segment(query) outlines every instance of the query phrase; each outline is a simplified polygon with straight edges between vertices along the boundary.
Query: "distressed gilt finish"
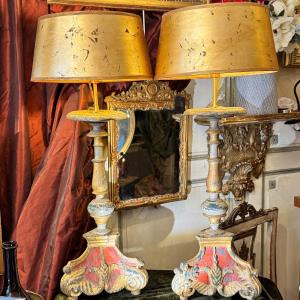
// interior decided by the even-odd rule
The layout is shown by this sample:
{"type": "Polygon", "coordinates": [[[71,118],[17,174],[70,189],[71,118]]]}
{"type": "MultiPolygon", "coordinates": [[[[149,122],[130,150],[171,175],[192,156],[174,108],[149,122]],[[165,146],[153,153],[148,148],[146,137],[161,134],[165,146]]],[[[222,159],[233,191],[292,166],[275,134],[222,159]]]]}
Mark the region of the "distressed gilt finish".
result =
{"type": "Polygon", "coordinates": [[[135,1],[129,0],[47,0],[48,4],[59,4],[76,5],[80,5],[100,7],[116,8],[133,9],[156,10],[160,11],[164,11],[188,6],[193,5],[209,3],[209,1],[203,0],[139,0],[135,1]]]}
{"type": "Polygon", "coordinates": [[[226,220],[220,224],[220,228],[225,230],[234,234],[233,240],[234,242],[243,240],[241,248],[236,250],[243,260],[250,261],[254,268],[255,262],[254,244],[258,226],[265,224],[267,224],[269,248],[268,250],[267,256],[269,256],[269,278],[275,283],[277,282],[276,261],[276,242],[277,230],[278,208],[264,209],[256,210],[254,206],[246,202],[242,202],[238,207],[234,208],[226,220]],[[251,237],[250,245],[249,246],[245,243],[244,239],[251,237]]]}
{"type": "MultiPolygon", "coordinates": [[[[78,258],[69,262],[63,269],[64,274],[61,280],[61,291],[71,299],[77,299],[79,295],[83,293],[87,295],[97,295],[104,290],[110,293],[115,293],[125,288],[130,291],[135,295],[140,293],[140,290],[146,286],[148,279],[147,271],[143,269],[144,264],[139,259],[125,257],[118,249],[117,244],[119,233],[111,231],[107,226],[107,222],[112,215],[115,207],[108,197],[108,186],[105,168],[105,162],[107,158],[107,133],[104,129],[102,120],[95,121],[92,115],[90,122],[92,129],[88,135],[94,139],[94,149],[95,157],[92,161],[94,166],[92,183],[93,193],[96,197],[92,200],[88,206],[88,210],[90,214],[95,220],[97,227],[83,235],[87,242],[87,247],[84,253],[78,258]]],[[[87,121],[87,116],[83,117],[75,112],[71,112],[68,117],[73,120],[82,120],[87,121]]],[[[107,116],[104,114],[103,120],[107,121],[107,116]]],[[[117,114],[123,115],[123,113],[115,112],[117,114]]]]}
{"type": "MultiPolygon", "coordinates": [[[[119,176],[118,161],[120,157],[117,151],[118,136],[117,123],[113,120],[109,122],[110,155],[109,168],[110,197],[114,203],[116,208],[118,209],[150,205],[155,205],[168,202],[186,199],[187,195],[188,141],[188,118],[183,116],[180,119],[180,142],[179,151],[180,155],[179,164],[179,191],[176,193],[136,198],[125,200],[120,200],[119,193],[119,176]]],[[[180,96],[184,98],[186,109],[188,107],[191,97],[186,91],[178,92],[171,90],[167,82],[153,81],[145,81],[143,82],[133,83],[129,90],[120,94],[113,94],[105,99],[109,110],[127,110],[131,111],[140,110],[161,110],[165,109],[172,110],[175,108],[175,97],[180,96]]]]}
{"type": "Polygon", "coordinates": [[[278,72],[278,66],[268,8],[258,3],[241,3],[231,2],[229,3],[215,3],[188,7],[171,11],[164,14],[162,19],[155,75],[155,79],[164,80],[173,80],[202,78],[227,77],[242,76],[274,72],[278,72]]]}
{"type": "Polygon", "coordinates": [[[261,293],[261,287],[257,277],[256,271],[246,262],[237,256],[232,249],[232,236],[222,236],[209,238],[197,237],[199,241],[200,249],[196,257],[185,263],[181,263],[180,268],[174,270],[175,276],[172,282],[172,288],[175,293],[180,296],[180,300],[184,300],[193,295],[196,291],[201,294],[208,295],[213,295],[217,292],[224,297],[228,297],[232,296],[238,292],[244,299],[254,299],[261,293]]]}
{"type": "Polygon", "coordinates": [[[296,120],[300,118],[300,112],[290,112],[286,113],[276,113],[272,114],[250,115],[241,115],[232,117],[223,117],[220,121],[220,126],[227,125],[238,125],[247,124],[268,123],[272,123],[281,121],[296,120]]]}
{"type": "Polygon", "coordinates": [[[70,83],[93,83],[135,81],[152,79],[152,72],[141,18],[137,15],[118,11],[107,11],[95,10],[93,11],[75,11],[52,14],[41,16],[38,21],[32,71],[31,80],[35,82],[70,83]]]}
{"type": "MultiPolygon", "coordinates": [[[[227,232],[218,227],[222,219],[226,214],[228,208],[226,202],[219,197],[222,190],[222,184],[220,168],[220,161],[218,147],[220,143],[219,137],[220,131],[218,124],[219,118],[213,113],[209,119],[208,142],[208,150],[209,156],[208,160],[209,168],[206,186],[209,193],[209,197],[202,205],[202,210],[204,215],[209,218],[210,228],[201,231],[197,238],[199,242],[200,249],[197,255],[192,259],[185,263],[181,263],[180,268],[174,270],[175,274],[172,283],[172,290],[183,300],[187,299],[195,293],[195,291],[205,295],[213,295],[217,292],[223,296],[230,297],[238,292],[244,299],[255,299],[261,292],[261,286],[257,277],[257,271],[247,262],[238,257],[234,252],[232,247],[233,233],[227,232]]],[[[189,115],[194,110],[190,110],[189,115]]],[[[194,113],[197,114],[197,109],[194,113]]]]}
{"type": "Polygon", "coordinates": [[[258,178],[261,174],[264,168],[266,155],[270,146],[270,139],[272,135],[272,123],[258,123],[256,124],[226,125],[222,126],[222,142],[219,149],[221,160],[221,169],[224,175],[227,171],[230,175],[230,178],[223,184],[222,191],[226,196],[231,191],[237,201],[243,201],[247,192],[252,192],[254,189],[253,177],[258,178]]]}

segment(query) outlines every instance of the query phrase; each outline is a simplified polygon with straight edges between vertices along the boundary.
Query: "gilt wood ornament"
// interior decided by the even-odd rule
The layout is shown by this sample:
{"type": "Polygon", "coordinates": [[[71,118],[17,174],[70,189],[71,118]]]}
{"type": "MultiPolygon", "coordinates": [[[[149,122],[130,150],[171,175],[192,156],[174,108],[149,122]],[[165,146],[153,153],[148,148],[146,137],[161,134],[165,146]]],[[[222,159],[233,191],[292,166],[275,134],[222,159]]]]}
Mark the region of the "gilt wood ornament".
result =
{"type": "Polygon", "coordinates": [[[223,176],[227,171],[230,175],[229,179],[223,184],[222,191],[226,196],[231,191],[237,201],[243,201],[247,192],[252,192],[254,188],[253,178],[258,178],[261,174],[264,168],[266,155],[270,146],[270,139],[272,135],[272,123],[258,123],[256,124],[224,125],[222,128],[222,141],[219,149],[221,160],[221,168],[223,176]]]}
{"type": "MultiPolygon", "coordinates": [[[[179,191],[175,193],[170,193],[159,195],[135,198],[124,201],[120,200],[119,191],[120,187],[119,182],[119,171],[118,162],[120,157],[117,151],[118,137],[117,123],[113,120],[109,122],[110,154],[110,197],[117,209],[150,205],[156,205],[168,202],[185,199],[187,198],[187,180],[188,158],[188,135],[189,121],[187,117],[182,116],[179,121],[180,125],[179,139],[180,139],[179,151],[180,155],[179,164],[179,191]]],[[[128,91],[118,94],[114,93],[105,99],[109,110],[124,110],[133,112],[137,110],[175,110],[175,98],[179,96],[185,99],[185,108],[189,108],[189,103],[192,96],[185,91],[178,92],[170,88],[168,82],[149,80],[151,81],[134,82],[128,91]]]]}
{"type": "Polygon", "coordinates": [[[170,88],[168,82],[159,81],[153,80],[149,80],[151,81],[134,82],[128,90],[129,91],[124,91],[119,94],[114,93],[105,100],[108,104],[110,108],[115,109],[123,109],[136,110],[141,109],[145,110],[154,109],[167,109],[174,110],[174,100],[176,96],[180,96],[186,99],[188,108],[188,103],[191,99],[191,95],[184,91],[178,92],[170,88]]]}

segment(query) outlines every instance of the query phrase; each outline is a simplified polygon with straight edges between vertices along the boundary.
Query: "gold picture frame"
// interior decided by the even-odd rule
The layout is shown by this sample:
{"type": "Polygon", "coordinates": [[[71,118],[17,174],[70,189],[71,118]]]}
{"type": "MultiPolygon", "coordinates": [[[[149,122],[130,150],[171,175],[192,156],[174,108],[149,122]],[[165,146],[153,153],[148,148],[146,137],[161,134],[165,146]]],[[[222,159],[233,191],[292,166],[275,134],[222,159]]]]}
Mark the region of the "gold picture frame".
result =
{"type": "MultiPolygon", "coordinates": [[[[119,169],[118,165],[120,157],[120,154],[117,149],[119,139],[116,121],[110,121],[108,128],[108,142],[110,154],[109,165],[109,188],[110,198],[115,205],[116,209],[132,208],[142,206],[156,205],[169,202],[187,199],[187,183],[188,161],[188,131],[189,121],[188,117],[182,117],[178,119],[180,124],[179,137],[179,190],[175,193],[170,193],[151,196],[147,196],[125,200],[120,199],[119,191],[120,187],[119,180],[119,169]]],[[[184,91],[178,92],[171,90],[167,82],[153,81],[143,81],[145,82],[133,83],[129,90],[120,94],[113,94],[105,99],[108,109],[113,110],[141,111],[156,110],[175,110],[175,96],[182,96],[185,100],[185,109],[189,108],[189,103],[191,99],[191,95],[184,91]]]]}
{"type": "Polygon", "coordinates": [[[135,9],[152,10],[165,11],[184,7],[194,5],[205,4],[209,2],[202,0],[134,0],[136,1],[130,0],[48,0],[48,4],[76,5],[90,6],[112,8],[135,9]]]}
{"type": "Polygon", "coordinates": [[[300,48],[296,48],[292,53],[284,53],[283,58],[283,62],[285,67],[300,67],[300,48]]]}

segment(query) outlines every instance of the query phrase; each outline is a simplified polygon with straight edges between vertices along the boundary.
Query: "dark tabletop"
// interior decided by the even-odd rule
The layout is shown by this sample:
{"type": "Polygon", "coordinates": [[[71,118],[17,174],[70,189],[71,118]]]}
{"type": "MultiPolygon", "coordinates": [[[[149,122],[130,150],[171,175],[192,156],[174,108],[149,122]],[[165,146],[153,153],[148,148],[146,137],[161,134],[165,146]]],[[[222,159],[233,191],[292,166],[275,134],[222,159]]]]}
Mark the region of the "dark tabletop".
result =
{"type": "MultiPolygon", "coordinates": [[[[133,296],[130,292],[124,290],[118,293],[110,295],[104,292],[97,296],[88,297],[83,295],[78,298],[81,300],[94,300],[98,299],[117,300],[121,299],[142,300],[156,299],[167,300],[177,300],[180,298],[172,292],[171,286],[171,282],[174,275],[173,271],[148,271],[149,275],[149,281],[146,287],[142,290],[141,295],[137,296],[133,296]]],[[[283,300],[276,285],[270,280],[262,277],[259,277],[260,281],[263,287],[263,291],[261,295],[255,300],[283,300]]],[[[239,300],[243,299],[238,294],[233,296],[234,297],[226,298],[218,295],[212,296],[206,296],[200,295],[196,292],[193,296],[188,299],[197,300],[220,300],[224,299],[229,300],[239,300]]]]}

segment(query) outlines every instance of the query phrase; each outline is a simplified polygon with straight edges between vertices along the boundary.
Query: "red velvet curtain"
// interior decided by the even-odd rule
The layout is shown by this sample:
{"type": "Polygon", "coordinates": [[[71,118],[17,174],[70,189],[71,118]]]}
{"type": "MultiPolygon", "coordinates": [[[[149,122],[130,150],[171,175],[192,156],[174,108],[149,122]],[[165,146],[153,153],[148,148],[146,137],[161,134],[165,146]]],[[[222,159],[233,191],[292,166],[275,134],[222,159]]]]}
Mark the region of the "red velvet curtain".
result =
{"type": "MultiPolygon", "coordinates": [[[[1,48],[0,125],[0,204],[4,241],[13,238],[19,243],[18,260],[20,277],[24,287],[42,294],[45,300],[51,300],[58,291],[63,266],[71,259],[80,256],[86,244],[81,235],[94,225],[88,215],[86,208],[91,199],[92,153],[91,141],[86,136],[88,129],[87,124],[66,120],[66,114],[70,111],[87,107],[88,92],[83,86],[79,92],[78,87],[71,85],[49,85],[33,83],[30,81],[36,26],[38,17],[51,12],[59,12],[63,10],[79,10],[84,8],[77,6],[64,6],[54,5],[50,8],[45,0],[0,0],[1,36],[1,48]]],[[[155,60],[161,17],[161,13],[146,13],[146,34],[153,68],[155,60]]],[[[128,85],[120,83],[105,85],[104,95],[125,89],[128,85]]],[[[175,83],[178,89],[185,87],[186,82],[175,83]]]]}

